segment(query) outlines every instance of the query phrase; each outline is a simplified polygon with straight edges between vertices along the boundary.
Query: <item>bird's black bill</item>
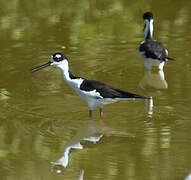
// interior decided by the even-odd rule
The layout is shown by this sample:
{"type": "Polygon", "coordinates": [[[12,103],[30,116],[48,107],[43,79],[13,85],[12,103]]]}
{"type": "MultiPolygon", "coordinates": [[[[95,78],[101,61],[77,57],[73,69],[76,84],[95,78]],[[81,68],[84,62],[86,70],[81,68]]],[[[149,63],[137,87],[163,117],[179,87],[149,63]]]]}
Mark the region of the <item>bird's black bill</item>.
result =
{"type": "Polygon", "coordinates": [[[49,63],[46,63],[40,66],[36,67],[31,70],[31,72],[35,72],[41,69],[51,65],[51,62],[47,62],[49,63]]]}

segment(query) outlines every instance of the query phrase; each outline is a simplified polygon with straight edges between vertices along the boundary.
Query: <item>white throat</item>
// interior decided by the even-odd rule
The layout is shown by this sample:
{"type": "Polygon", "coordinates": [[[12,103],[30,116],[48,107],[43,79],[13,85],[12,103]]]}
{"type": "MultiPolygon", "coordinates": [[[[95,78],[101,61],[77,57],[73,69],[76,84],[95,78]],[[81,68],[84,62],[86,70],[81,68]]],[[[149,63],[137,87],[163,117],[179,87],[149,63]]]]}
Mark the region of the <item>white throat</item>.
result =
{"type": "Polygon", "coordinates": [[[145,21],[146,25],[145,30],[144,40],[149,39],[147,38],[152,38],[153,34],[153,21],[155,20],[151,19],[150,21],[146,20],[145,21]]]}
{"type": "Polygon", "coordinates": [[[62,72],[64,80],[66,80],[66,81],[70,80],[69,73],[69,65],[67,60],[64,60],[60,62],[54,62],[53,65],[56,66],[62,70],[62,72]]]}
{"type": "Polygon", "coordinates": [[[55,64],[54,65],[61,69],[64,80],[72,87],[75,89],[75,90],[80,88],[80,86],[84,79],[80,78],[73,79],[70,77],[69,66],[68,62],[69,61],[65,60],[61,62],[56,63],[58,62],[53,63],[55,64]]]}

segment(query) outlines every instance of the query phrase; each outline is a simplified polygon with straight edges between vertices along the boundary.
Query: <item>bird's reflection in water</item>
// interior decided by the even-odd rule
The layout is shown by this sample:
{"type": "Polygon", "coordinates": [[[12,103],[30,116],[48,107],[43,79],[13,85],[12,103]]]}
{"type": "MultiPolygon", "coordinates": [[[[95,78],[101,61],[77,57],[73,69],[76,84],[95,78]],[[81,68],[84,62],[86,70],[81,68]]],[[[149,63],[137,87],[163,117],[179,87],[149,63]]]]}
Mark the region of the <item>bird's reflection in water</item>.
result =
{"type": "Polygon", "coordinates": [[[88,127],[86,128],[81,129],[76,135],[69,143],[65,145],[63,153],[59,159],[54,162],[51,162],[51,169],[56,171],[57,173],[61,173],[64,166],[65,169],[68,165],[69,159],[69,154],[71,149],[82,149],[84,148],[82,144],[80,143],[83,141],[87,141],[95,143],[99,141],[102,137],[103,135],[100,129],[96,127],[96,126],[93,121],[89,121],[88,127]]]}
{"type": "MultiPolygon", "coordinates": [[[[70,155],[71,157],[70,150],[73,149],[81,149],[85,148],[81,143],[81,142],[86,141],[92,142],[96,144],[99,141],[104,137],[102,136],[113,137],[123,137],[134,138],[135,136],[134,134],[117,131],[116,130],[105,126],[101,120],[99,124],[94,124],[96,123],[92,120],[89,120],[88,124],[89,125],[84,128],[81,128],[70,142],[65,145],[64,148],[63,152],[60,158],[57,160],[53,162],[51,162],[51,171],[53,171],[57,173],[62,173],[62,171],[68,166],[69,160],[70,155]]],[[[81,173],[78,179],[83,179],[84,169],[82,173],[82,170],[81,173]]]]}
{"type": "MultiPolygon", "coordinates": [[[[168,89],[168,84],[166,80],[165,79],[165,75],[163,71],[164,70],[159,70],[155,68],[153,68],[149,70],[145,70],[144,75],[142,79],[139,83],[139,88],[145,91],[150,95],[147,96],[157,97],[155,96],[159,96],[164,92],[162,91],[168,89]]],[[[149,116],[152,116],[153,112],[153,108],[154,106],[153,102],[153,98],[146,100],[146,106],[147,112],[149,116]]]]}
{"type": "Polygon", "coordinates": [[[148,116],[152,117],[153,111],[153,105],[154,107],[153,102],[153,98],[152,97],[149,99],[147,99],[145,100],[146,104],[145,102],[147,111],[148,116]]]}
{"type": "Polygon", "coordinates": [[[78,178],[76,179],[79,180],[83,180],[84,174],[84,170],[82,169],[78,178]]]}
{"type": "Polygon", "coordinates": [[[151,88],[154,88],[156,90],[161,90],[168,89],[168,85],[166,79],[165,81],[165,76],[163,70],[160,70],[153,69],[149,70],[145,70],[144,76],[143,77],[139,84],[139,87],[144,90],[151,88]]]}

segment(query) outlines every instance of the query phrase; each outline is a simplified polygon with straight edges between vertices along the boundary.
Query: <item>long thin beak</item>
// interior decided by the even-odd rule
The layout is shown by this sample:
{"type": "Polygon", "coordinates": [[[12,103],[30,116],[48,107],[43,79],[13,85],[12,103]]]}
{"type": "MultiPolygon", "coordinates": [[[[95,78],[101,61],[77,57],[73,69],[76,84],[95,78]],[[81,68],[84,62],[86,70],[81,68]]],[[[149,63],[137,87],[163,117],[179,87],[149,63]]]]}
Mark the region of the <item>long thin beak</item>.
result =
{"type": "Polygon", "coordinates": [[[51,65],[52,62],[49,61],[49,62],[37,67],[33,68],[31,71],[31,72],[35,72],[41,69],[51,65]]]}

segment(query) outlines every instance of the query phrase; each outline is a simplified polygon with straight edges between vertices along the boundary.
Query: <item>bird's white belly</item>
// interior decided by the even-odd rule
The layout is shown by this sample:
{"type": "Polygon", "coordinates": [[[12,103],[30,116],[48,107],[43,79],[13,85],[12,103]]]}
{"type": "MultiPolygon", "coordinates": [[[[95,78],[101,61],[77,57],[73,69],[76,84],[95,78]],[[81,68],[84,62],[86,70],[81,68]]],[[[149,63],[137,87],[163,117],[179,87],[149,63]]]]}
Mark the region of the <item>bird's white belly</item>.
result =
{"type": "Polygon", "coordinates": [[[117,99],[105,98],[104,98],[99,94],[100,93],[95,91],[97,90],[89,91],[82,91],[76,90],[76,91],[81,98],[88,103],[88,105],[91,110],[95,107],[98,106],[98,107],[102,107],[103,104],[109,104],[114,102],[118,100],[117,99]]]}
{"type": "MultiPolygon", "coordinates": [[[[157,67],[156,66],[161,70],[162,70],[165,63],[165,61],[162,61],[161,63],[161,61],[157,59],[147,58],[145,55],[145,51],[139,51],[140,56],[143,58],[144,62],[144,67],[145,65],[146,70],[150,70],[153,66],[157,67]]],[[[168,53],[168,52],[165,48],[167,55],[168,53]]],[[[142,44],[144,41],[141,43],[142,44]]]]}
{"type": "Polygon", "coordinates": [[[161,62],[159,61],[161,60],[155,59],[157,60],[149,58],[144,58],[144,62],[148,63],[150,66],[159,66],[161,62]]]}
{"type": "Polygon", "coordinates": [[[154,66],[159,68],[161,71],[163,69],[165,62],[166,61],[162,61],[162,62],[159,60],[158,59],[146,58],[142,56],[144,61],[144,65],[147,70],[150,70],[153,66],[154,68],[154,66]]]}

